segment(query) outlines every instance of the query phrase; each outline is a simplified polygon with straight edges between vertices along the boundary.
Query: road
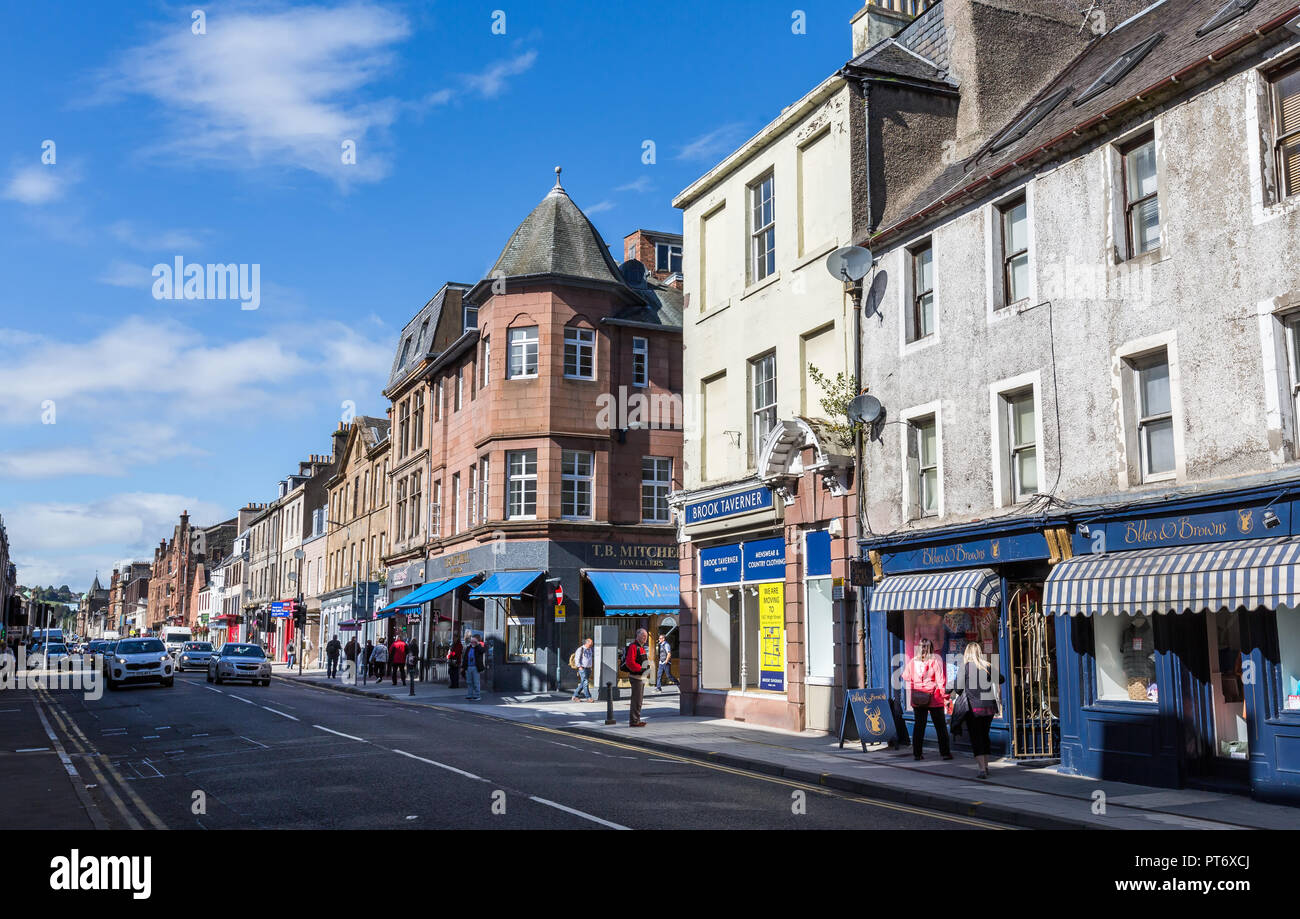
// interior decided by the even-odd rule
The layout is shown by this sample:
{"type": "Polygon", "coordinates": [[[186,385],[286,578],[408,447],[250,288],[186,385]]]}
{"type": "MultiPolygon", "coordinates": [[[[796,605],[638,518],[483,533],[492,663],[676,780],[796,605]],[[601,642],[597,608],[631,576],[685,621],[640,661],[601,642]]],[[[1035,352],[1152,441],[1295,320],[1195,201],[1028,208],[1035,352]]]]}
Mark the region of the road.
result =
{"type": "Polygon", "coordinates": [[[185,674],[171,687],[129,687],[92,701],[70,690],[12,690],[0,695],[0,781],[16,791],[0,816],[0,825],[11,829],[37,826],[172,829],[955,829],[993,827],[988,823],[869,799],[537,726],[505,722],[467,712],[412,707],[275,680],[270,688],[207,684],[202,674],[185,674]]]}

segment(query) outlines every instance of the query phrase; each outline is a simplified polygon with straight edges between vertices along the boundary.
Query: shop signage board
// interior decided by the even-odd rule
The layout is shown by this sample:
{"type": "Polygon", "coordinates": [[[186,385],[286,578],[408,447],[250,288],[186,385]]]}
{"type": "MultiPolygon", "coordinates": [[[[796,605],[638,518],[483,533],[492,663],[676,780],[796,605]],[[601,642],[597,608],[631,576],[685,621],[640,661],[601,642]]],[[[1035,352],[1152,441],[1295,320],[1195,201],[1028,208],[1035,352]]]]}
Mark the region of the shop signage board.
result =
{"type": "Polygon", "coordinates": [[[868,743],[895,743],[899,738],[888,690],[884,688],[847,689],[840,732],[839,745],[842,750],[846,739],[853,740],[846,734],[851,724],[864,751],[868,743]]]}
{"type": "Polygon", "coordinates": [[[1288,503],[1279,502],[1270,508],[1277,516],[1280,525],[1270,529],[1263,525],[1263,507],[1244,507],[1202,512],[1149,516],[1102,522],[1087,522],[1088,535],[1084,536],[1076,530],[1073,535],[1073,548],[1075,555],[1100,554],[1118,551],[1209,543],[1287,535],[1291,530],[1291,508],[1288,503]]]}
{"type": "Polygon", "coordinates": [[[767,510],[773,508],[773,492],[766,485],[753,488],[685,505],[686,526],[689,526],[756,511],[767,510]]]}
{"type": "Polygon", "coordinates": [[[743,545],[743,580],[747,582],[778,579],[783,581],[785,576],[785,542],[783,537],[746,542],[743,545]]]}
{"type": "Polygon", "coordinates": [[[1046,536],[1040,531],[1033,532],[893,551],[884,548],[880,549],[882,566],[886,574],[916,571],[939,570],[967,567],[987,567],[1008,562],[1049,558],[1046,536]]]}
{"type": "Polygon", "coordinates": [[[734,583],[741,581],[741,544],[731,544],[699,550],[699,584],[704,585],[734,583]]]}
{"type": "Polygon", "coordinates": [[[760,690],[785,691],[784,632],[784,583],[763,583],[759,588],[759,642],[760,664],[759,686],[760,690]]]}

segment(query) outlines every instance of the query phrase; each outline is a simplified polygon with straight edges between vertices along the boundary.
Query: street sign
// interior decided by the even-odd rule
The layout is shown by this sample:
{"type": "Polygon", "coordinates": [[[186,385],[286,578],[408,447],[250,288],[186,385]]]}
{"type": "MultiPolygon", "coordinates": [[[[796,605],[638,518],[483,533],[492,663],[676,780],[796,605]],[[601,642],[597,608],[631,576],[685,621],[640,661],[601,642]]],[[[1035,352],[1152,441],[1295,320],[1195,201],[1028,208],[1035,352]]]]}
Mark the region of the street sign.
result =
{"type": "Polygon", "coordinates": [[[562,606],[564,601],[564,594],[562,585],[557,584],[555,588],[555,602],[557,606],[562,606]]]}
{"type": "Polygon", "coordinates": [[[562,604],[558,604],[555,609],[554,621],[558,623],[562,623],[566,621],[566,609],[562,604]]]}

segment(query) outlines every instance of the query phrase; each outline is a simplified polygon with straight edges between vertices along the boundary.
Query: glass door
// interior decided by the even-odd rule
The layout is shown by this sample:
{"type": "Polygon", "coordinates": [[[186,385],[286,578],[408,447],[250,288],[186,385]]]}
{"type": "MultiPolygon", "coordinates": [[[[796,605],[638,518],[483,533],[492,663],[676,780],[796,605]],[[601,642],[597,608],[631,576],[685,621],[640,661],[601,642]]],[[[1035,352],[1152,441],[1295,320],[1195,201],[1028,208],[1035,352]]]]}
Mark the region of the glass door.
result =
{"type": "Polygon", "coordinates": [[[1227,611],[1220,610],[1205,615],[1209,656],[1210,687],[1212,694],[1214,736],[1213,741],[1215,757],[1228,760],[1245,760],[1249,759],[1247,716],[1243,679],[1241,625],[1239,610],[1227,611]]]}

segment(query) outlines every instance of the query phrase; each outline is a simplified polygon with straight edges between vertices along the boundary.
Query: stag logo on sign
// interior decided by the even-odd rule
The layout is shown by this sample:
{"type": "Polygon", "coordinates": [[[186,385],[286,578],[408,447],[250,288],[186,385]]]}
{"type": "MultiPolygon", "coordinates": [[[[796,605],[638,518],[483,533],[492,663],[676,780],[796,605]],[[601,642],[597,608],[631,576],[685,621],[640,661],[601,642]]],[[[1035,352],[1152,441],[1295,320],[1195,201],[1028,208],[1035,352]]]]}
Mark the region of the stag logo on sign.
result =
{"type": "Polygon", "coordinates": [[[149,898],[151,894],[151,856],[80,856],[78,849],[72,849],[69,856],[57,856],[51,860],[50,888],[57,891],[103,891],[114,890],[131,891],[134,899],[140,900],[149,898]]]}
{"type": "Polygon", "coordinates": [[[176,256],[172,265],[161,263],[154,266],[152,273],[154,280],[152,291],[154,298],[160,300],[239,300],[242,310],[257,310],[260,305],[260,264],[215,264],[185,263],[181,256],[176,256]]]}

